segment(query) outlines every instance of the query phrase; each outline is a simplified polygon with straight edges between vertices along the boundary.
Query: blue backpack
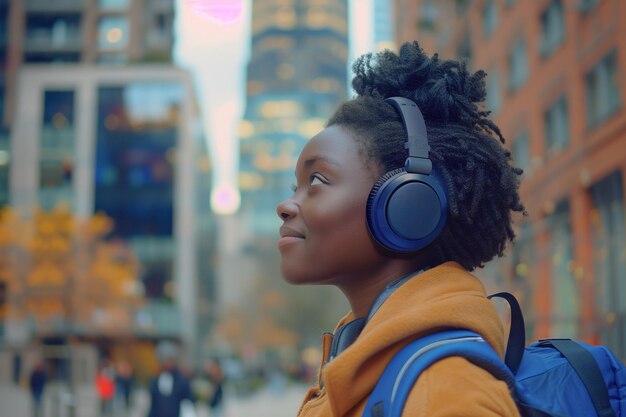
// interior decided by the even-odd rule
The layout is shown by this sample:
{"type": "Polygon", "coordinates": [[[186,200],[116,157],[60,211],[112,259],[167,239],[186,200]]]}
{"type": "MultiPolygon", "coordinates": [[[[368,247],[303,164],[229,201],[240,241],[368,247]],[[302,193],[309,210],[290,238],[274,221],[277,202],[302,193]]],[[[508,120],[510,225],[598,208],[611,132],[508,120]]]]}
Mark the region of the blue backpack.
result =
{"type": "Polygon", "coordinates": [[[407,397],[420,374],[436,361],[451,356],[461,356],[481,367],[508,384],[520,412],[525,417],[626,417],[626,368],[608,348],[601,346],[593,346],[569,339],[544,339],[525,347],[525,335],[523,317],[519,304],[513,295],[508,293],[499,293],[492,296],[507,299],[511,308],[511,328],[504,362],[480,335],[466,330],[447,330],[425,336],[410,343],[397,353],[388,364],[371,394],[362,417],[400,417],[407,397]]]}

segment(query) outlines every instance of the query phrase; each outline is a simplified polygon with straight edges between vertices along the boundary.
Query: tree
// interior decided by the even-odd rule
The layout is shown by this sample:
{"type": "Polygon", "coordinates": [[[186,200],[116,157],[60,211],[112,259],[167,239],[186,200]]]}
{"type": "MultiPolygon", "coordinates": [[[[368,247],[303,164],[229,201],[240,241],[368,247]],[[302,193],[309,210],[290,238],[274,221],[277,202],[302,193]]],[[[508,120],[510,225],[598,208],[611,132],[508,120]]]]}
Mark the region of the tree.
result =
{"type": "Polygon", "coordinates": [[[127,333],[133,330],[132,316],[142,299],[138,278],[140,263],[122,239],[107,239],[113,227],[113,221],[102,212],[86,218],[77,217],[66,206],[59,206],[51,211],[35,210],[30,217],[23,216],[12,208],[6,206],[0,210],[0,286],[5,290],[5,306],[0,311],[7,320],[30,320],[38,333],[95,334],[99,335],[127,333]]]}

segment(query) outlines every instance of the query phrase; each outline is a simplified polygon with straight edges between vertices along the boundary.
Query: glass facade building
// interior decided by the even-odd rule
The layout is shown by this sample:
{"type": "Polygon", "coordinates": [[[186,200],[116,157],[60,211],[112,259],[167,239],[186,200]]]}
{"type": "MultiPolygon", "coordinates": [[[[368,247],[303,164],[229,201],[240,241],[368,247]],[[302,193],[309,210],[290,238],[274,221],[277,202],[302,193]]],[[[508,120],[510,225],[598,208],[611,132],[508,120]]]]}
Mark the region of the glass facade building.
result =
{"type": "Polygon", "coordinates": [[[139,82],[113,87],[98,87],[98,105],[96,150],[94,172],[94,210],[104,212],[114,220],[116,226],[113,233],[130,241],[141,259],[144,271],[143,280],[146,296],[150,298],[169,298],[167,286],[172,279],[174,248],[172,241],[174,230],[174,191],[175,161],[183,96],[183,89],[179,83],[154,83],[139,82]]]}
{"type": "MultiPolygon", "coordinates": [[[[210,217],[199,227],[196,223],[196,182],[203,178],[205,189],[211,182],[206,180],[211,167],[196,162],[196,158],[208,158],[197,110],[190,75],[183,70],[168,66],[152,66],[148,68],[101,68],[94,65],[72,68],[48,68],[34,67],[22,70],[16,122],[11,135],[22,139],[13,143],[9,195],[12,206],[23,213],[37,206],[50,210],[60,204],[70,207],[78,217],[88,217],[101,211],[113,220],[114,225],[109,237],[126,241],[141,263],[140,278],[147,303],[137,316],[135,325],[138,334],[167,335],[189,341],[197,334],[196,290],[198,265],[209,256],[197,252],[199,239],[207,239],[202,248],[213,249],[207,230],[211,229],[210,210],[200,214],[210,217]]],[[[211,267],[203,265],[204,279],[213,280],[211,267]]]]}
{"type": "Polygon", "coordinates": [[[261,0],[253,2],[252,21],[251,55],[247,73],[247,100],[244,118],[241,125],[240,160],[240,188],[242,192],[242,211],[249,216],[255,233],[264,235],[276,233],[278,221],[274,211],[277,202],[287,197],[294,180],[293,172],[298,154],[308,139],[323,129],[324,123],[340,102],[346,98],[348,43],[347,1],[332,1],[294,0],[288,1],[261,0]]]}

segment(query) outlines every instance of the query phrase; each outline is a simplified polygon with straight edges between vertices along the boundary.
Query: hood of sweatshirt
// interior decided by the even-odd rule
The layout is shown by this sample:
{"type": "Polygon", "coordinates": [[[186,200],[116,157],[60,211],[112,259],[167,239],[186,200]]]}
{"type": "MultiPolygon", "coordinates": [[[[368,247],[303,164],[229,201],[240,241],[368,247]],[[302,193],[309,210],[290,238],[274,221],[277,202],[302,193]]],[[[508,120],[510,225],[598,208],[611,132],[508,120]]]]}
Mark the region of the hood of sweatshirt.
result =
{"type": "MultiPolygon", "coordinates": [[[[369,321],[354,343],[330,362],[325,365],[321,375],[330,406],[334,415],[343,415],[358,404],[362,403],[369,395],[386,365],[396,352],[409,342],[424,335],[447,328],[461,328],[478,332],[502,357],[504,350],[504,333],[502,324],[492,303],[486,296],[483,284],[476,278],[455,262],[447,262],[411,278],[391,294],[369,321]]],[[[338,327],[352,320],[354,316],[350,313],[341,320],[338,327]]]]}

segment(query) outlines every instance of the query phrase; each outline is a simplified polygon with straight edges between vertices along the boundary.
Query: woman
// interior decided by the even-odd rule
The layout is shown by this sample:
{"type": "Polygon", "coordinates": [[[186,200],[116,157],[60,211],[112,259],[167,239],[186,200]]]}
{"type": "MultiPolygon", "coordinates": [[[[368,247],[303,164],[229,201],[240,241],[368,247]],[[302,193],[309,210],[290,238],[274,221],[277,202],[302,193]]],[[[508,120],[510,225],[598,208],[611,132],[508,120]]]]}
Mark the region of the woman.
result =
{"type": "MultiPolygon", "coordinates": [[[[347,298],[352,310],[338,324],[334,333],[323,336],[323,359],[317,385],[309,389],[298,416],[361,416],[367,399],[387,363],[399,349],[414,339],[445,328],[465,328],[481,334],[502,357],[505,343],[502,325],[479,280],[468,272],[503,254],[507,241],[513,241],[512,213],[524,211],[518,193],[521,170],[510,166],[510,153],[503,148],[504,136],[479,106],[485,97],[484,72],[469,73],[462,63],[426,56],[416,42],[404,44],[398,54],[388,51],[363,56],[355,62],[353,84],[357,97],[342,104],[322,131],[308,142],[298,158],[294,194],[276,207],[283,224],[280,229],[281,272],[291,284],[325,284],[337,286],[347,298]],[[413,198],[385,225],[378,224],[397,204],[378,201],[395,197],[395,178],[416,175],[418,186],[428,190],[428,195],[406,193],[413,198]],[[415,102],[425,122],[424,138],[414,139],[419,111],[404,113],[404,104],[415,102]],[[420,228],[426,223],[432,223],[424,233],[420,228]],[[411,168],[414,161],[419,161],[417,170],[411,168]]],[[[506,384],[461,357],[451,357],[437,362],[420,376],[409,396],[402,416],[519,416],[506,384]]]]}

